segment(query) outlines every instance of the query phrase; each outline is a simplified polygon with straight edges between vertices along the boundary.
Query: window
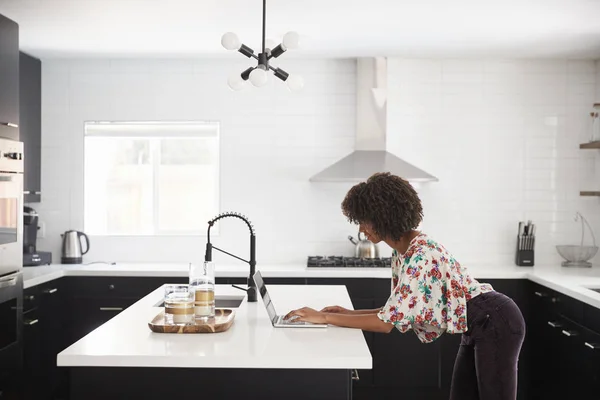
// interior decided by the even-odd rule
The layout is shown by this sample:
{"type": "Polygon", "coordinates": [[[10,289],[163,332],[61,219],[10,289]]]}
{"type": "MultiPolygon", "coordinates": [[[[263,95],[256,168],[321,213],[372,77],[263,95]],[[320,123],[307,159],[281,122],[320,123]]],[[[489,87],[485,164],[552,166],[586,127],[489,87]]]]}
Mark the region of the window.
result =
{"type": "Polygon", "coordinates": [[[208,221],[218,214],[219,194],[219,124],[215,122],[190,122],[174,123],[152,122],[85,122],[84,152],[85,156],[84,222],[86,233],[98,235],[190,235],[205,234],[208,221]]]}

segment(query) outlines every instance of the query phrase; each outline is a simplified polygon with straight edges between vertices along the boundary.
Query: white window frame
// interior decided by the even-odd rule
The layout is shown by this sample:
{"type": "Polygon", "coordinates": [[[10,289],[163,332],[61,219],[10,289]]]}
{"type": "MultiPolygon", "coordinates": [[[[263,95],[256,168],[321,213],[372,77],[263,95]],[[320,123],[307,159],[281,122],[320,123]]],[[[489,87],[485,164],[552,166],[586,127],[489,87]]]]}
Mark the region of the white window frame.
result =
{"type": "MultiPolygon", "coordinates": [[[[216,164],[217,174],[217,188],[215,192],[217,208],[215,216],[219,215],[221,208],[221,162],[220,121],[203,120],[201,121],[84,121],[84,178],[86,165],[85,157],[87,144],[85,138],[90,137],[122,137],[136,139],[155,139],[211,137],[216,139],[217,145],[217,160],[216,164]],[[177,126],[181,128],[181,132],[172,136],[164,135],[164,126],[177,126]],[[123,126],[127,126],[127,134],[123,135],[123,126]]],[[[149,237],[172,236],[207,236],[208,220],[205,225],[200,225],[202,229],[191,231],[178,231],[158,230],[156,223],[159,214],[158,201],[159,192],[158,187],[158,174],[153,173],[153,234],[137,234],[91,233],[95,236],[108,237],[149,237]]],[[[157,140],[150,140],[150,150],[153,172],[160,166],[160,148],[157,140]]],[[[84,179],[84,231],[86,222],[87,206],[85,199],[86,195],[86,184],[92,184],[84,179]]],[[[219,229],[218,224],[211,228],[211,236],[219,236],[219,229]]]]}

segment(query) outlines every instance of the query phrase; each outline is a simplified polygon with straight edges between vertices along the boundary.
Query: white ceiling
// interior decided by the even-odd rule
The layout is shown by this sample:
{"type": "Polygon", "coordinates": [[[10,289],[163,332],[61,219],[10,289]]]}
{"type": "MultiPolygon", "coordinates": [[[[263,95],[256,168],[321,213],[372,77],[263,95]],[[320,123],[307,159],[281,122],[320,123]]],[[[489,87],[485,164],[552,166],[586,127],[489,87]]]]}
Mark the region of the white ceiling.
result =
{"type": "MultiPolygon", "coordinates": [[[[267,36],[279,40],[287,30],[297,30],[302,36],[302,47],[295,55],[304,57],[404,56],[417,57],[526,57],[600,58],[600,0],[299,0],[269,0],[267,6],[267,36]]],[[[244,43],[257,50],[260,45],[262,2],[258,0],[0,0],[0,13],[18,22],[20,26],[21,49],[40,57],[184,57],[223,56],[227,53],[220,45],[220,36],[227,31],[236,32],[244,43]]]]}

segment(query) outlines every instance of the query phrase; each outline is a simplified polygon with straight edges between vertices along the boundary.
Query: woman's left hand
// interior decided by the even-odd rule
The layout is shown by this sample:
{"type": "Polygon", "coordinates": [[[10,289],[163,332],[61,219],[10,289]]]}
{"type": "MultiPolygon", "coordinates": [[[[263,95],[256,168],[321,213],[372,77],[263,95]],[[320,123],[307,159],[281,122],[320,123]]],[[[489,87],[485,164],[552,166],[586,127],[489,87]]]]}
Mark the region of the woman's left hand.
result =
{"type": "Polygon", "coordinates": [[[298,317],[293,320],[320,324],[324,324],[328,322],[326,322],[326,313],[320,312],[308,307],[303,307],[303,308],[291,311],[283,318],[287,320],[296,317],[298,317]]]}

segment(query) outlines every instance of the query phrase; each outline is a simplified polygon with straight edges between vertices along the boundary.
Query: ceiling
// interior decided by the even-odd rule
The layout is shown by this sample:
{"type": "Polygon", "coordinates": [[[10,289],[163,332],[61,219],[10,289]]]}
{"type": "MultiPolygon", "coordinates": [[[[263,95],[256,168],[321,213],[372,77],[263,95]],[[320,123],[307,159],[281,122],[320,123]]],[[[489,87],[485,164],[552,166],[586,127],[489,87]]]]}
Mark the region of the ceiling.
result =
{"type": "MultiPolygon", "coordinates": [[[[489,57],[600,58],[600,0],[359,0],[269,0],[267,7],[267,36],[278,41],[287,30],[296,30],[301,34],[302,46],[295,56],[312,57],[401,56],[412,57],[489,57]]],[[[18,22],[20,26],[21,49],[42,58],[65,57],[217,57],[227,55],[220,45],[220,36],[227,31],[237,32],[242,42],[257,50],[260,44],[262,1],[256,0],[0,0],[0,13],[18,22]]]]}

